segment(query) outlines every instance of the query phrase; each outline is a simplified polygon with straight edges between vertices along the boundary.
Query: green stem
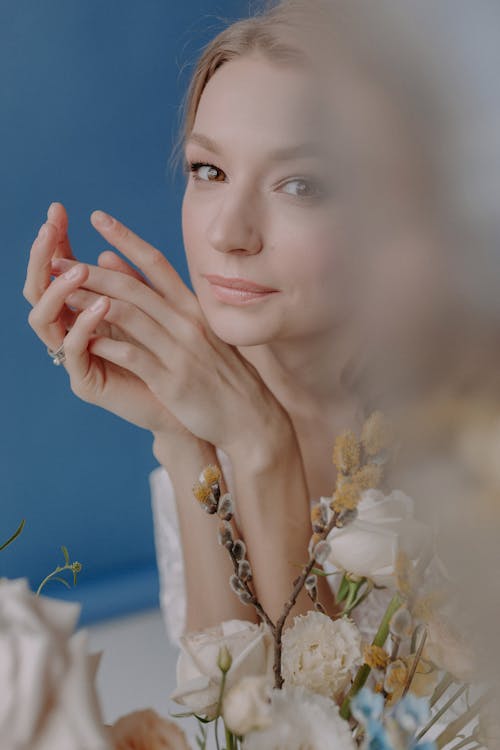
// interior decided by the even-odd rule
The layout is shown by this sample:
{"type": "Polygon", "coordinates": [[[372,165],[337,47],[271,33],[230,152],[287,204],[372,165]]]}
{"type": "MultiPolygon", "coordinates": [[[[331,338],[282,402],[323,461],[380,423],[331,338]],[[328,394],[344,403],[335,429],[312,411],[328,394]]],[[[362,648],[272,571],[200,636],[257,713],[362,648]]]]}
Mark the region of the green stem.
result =
{"type": "Polygon", "coordinates": [[[65,570],[71,570],[73,566],[69,565],[65,565],[64,567],[57,566],[56,569],[46,576],[40,584],[35,595],[39,596],[44,586],[53,578],[65,570]]]}
{"type": "Polygon", "coordinates": [[[225,725],[225,732],[226,746],[227,750],[234,750],[233,735],[225,725]]]}
{"type": "MultiPolygon", "coordinates": [[[[358,670],[350,690],[343,702],[340,710],[340,714],[344,719],[348,720],[351,714],[350,709],[351,702],[355,695],[359,692],[366,682],[370,673],[371,669],[367,664],[363,664],[358,670]]],[[[389,604],[376,634],[373,640],[372,645],[383,647],[389,634],[389,630],[390,622],[394,614],[403,602],[397,592],[392,598],[389,604]]]]}
{"type": "Polygon", "coordinates": [[[226,679],[226,671],[222,671],[222,676],[220,688],[216,710],[215,727],[214,729],[215,733],[215,738],[217,750],[220,750],[219,740],[218,735],[218,722],[220,717],[221,711],[223,693],[225,685],[226,679]]]}

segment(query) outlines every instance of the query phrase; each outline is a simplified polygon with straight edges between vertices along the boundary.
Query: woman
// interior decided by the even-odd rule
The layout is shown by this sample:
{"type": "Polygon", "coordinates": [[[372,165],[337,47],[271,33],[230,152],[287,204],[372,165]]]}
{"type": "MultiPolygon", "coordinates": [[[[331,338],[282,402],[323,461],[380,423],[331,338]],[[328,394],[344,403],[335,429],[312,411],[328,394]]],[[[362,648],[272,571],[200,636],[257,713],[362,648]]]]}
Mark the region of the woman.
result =
{"type": "MultiPolygon", "coordinates": [[[[167,612],[172,637],[232,618],[255,619],[255,615],[234,596],[227,583],[233,568],[224,549],[217,545],[213,519],[201,512],[192,496],[192,485],[206,463],[221,463],[235,499],[237,531],[245,541],[259,599],[272,618],[277,616],[306,553],[310,535],[310,501],[331,494],[336,479],[330,453],[336,434],[348,428],[359,429],[371,406],[359,380],[379,326],[389,341],[400,343],[421,313],[414,293],[426,284],[428,301],[432,293],[437,240],[432,219],[434,188],[421,145],[382,85],[375,83],[372,58],[355,55],[369,48],[342,43],[347,28],[356,28],[342,4],[286,0],[262,15],[232,24],[210,43],[198,62],[188,94],[183,144],[188,173],[182,212],[184,242],[194,294],[184,284],[164,256],[115,218],[95,210],[90,221],[103,238],[140,269],[142,275],[111,250],[101,254],[97,266],[78,263],[69,246],[65,208],[53,203],[31,251],[24,293],[33,306],[28,321],[57,361],[63,359],[74,394],[153,432],[153,453],[163,467],[164,499],[156,498],[159,551],[177,527],[166,511],[175,496],[184,565],[187,610],[176,619],[167,612]],[[331,33],[338,34],[333,55],[331,33]],[[386,274],[393,269],[397,286],[386,274]]],[[[319,598],[330,613],[335,609],[334,597],[326,579],[320,578],[319,598]]],[[[312,605],[303,591],[291,615],[306,612],[312,605]]],[[[166,599],[177,591],[159,562],[166,599]]]]}

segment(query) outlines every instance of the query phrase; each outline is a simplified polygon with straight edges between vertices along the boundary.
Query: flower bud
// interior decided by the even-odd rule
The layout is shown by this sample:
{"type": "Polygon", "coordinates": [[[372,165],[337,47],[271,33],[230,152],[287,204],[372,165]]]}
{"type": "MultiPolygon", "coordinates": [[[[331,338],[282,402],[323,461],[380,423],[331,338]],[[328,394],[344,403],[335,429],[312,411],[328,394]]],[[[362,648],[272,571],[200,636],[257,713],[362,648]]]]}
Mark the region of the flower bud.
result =
{"type": "Polygon", "coordinates": [[[219,651],[217,665],[223,673],[227,673],[231,666],[232,662],[232,657],[226,645],[224,644],[220,647],[219,651]]]}
{"type": "Polygon", "coordinates": [[[413,625],[412,617],[407,607],[401,606],[393,615],[390,622],[390,630],[391,634],[400,639],[411,636],[413,625]]]}
{"type": "Polygon", "coordinates": [[[326,540],[322,540],[317,543],[313,551],[313,555],[316,561],[320,564],[326,561],[331,553],[331,549],[330,545],[326,540]]]}
{"type": "Polygon", "coordinates": [[[237,540],[232,547],[232,554],[236,561],[239,561],[244,559],[246,555],[246,548],[245,543],[241,540],[237,540]]]}
{"type": "Polygon", "coordinates": [[[248,581],[252,580],[252,573],[250,563],[246,560],[240,560],[238,566],[238,577],[243,581],[248,581]]]}
{"type": "Polygon", "coordinates": [[[237,575],[233,574],[230,576],[229,583],[231,588],[235,593],[239,595],[241,592],[245,591],[245,586],[244,588],[243,584],[237,575]]]}
{"type": "Polygon", "coordinates": [[[233,544],[233,538],[231,524],[227,521],[221,521],[219,525],[218,532],[218,542],[219,544],[228,548],[231,548],[233,544]]]}
{"type": "Polygon", "coordinates": [[[238,596],[240,600],[243,604],[249,604],[251,603],[253,598],[251,594],[245,590],[238,593],[238,596]]]}
{"type": "Polygon", "coordinates": [[[232,498],[230,493],[225,493],[220,499],[218,507],[217,512],[220,518],[224,520],[229,521],[233,517],[234,511],[233,505],[232,498]]]}

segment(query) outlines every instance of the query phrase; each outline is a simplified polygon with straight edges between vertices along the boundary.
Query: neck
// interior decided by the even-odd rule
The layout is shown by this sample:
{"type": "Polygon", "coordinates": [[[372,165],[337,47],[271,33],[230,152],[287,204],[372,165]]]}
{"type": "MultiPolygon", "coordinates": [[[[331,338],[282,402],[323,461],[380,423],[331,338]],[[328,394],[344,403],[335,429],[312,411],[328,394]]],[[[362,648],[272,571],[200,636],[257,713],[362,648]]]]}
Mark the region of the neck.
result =
{"type": "Polygon", "coordinates": [[[327,419],[334,414],[339,416],[339,411],[350,412],[358,418],[363,418],[361,403],[348,384],[348,373],[355,354],[352,337],[337,335],[330,330],[326,333],[295,339],[281,340],[254,346],[238,347],[240,352],[258,371],[265,383],[291,416],[327,419]]]}

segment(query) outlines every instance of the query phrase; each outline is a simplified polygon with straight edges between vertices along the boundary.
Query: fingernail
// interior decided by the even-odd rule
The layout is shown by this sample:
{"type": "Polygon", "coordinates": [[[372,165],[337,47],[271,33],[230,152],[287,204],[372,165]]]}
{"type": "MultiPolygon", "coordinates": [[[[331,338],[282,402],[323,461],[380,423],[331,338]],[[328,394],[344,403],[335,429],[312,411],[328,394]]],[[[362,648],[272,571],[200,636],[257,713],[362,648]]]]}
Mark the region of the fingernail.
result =
{"type": "Polygon", "coordinates": [[[105,303],[106,299],[106,297],[99,297],[88,309],[89,311],[96,312],[102,309],[105,303]]]}
{"type": "Polygon", "coordinates": [[[69,270],[63,274],[64,278],[68,280],[73,280],[75,279],[81,274],[82,266],[78,265],[75,265],[69,270]]]}
{"type": "Polygon", "coordinates": [[[47,213],[48,218],[50,218],[50,215],[52,211],[56,204],[56,202],[52,202],[49,207],[47,213]]]}
{"type": "Polygon", "coordinates": [[[100,210],[98,210],[93,213],[94,222],[103,228],[109,228],[113,225],[113,220],[111,216],[100,210]]]}
{"type": "Polygon", "coordinates": [[[47,228],[45,222],[40,228],[37,237],[37,239],[42,240],[46,237],[47,233],[47,228]]]}

